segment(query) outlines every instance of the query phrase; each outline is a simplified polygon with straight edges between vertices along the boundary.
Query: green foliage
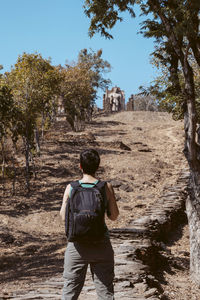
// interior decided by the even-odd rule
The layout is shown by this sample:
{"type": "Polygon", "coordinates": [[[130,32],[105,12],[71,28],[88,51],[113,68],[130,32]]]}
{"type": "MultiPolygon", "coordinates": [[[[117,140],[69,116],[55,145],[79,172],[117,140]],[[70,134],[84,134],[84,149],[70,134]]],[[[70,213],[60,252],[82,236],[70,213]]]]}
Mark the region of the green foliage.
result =
{"type": "Polygon", "coordinates": [[[23,53],[23,55],[20,55],[15,65],[12,69],[10,73],[5,73],[5,80],[8,84],[12,90],[15,105],[18,110],[18,120],[20,135],[24,137],[28,140],[31,147],[34,147],[34,129],[36,126],[38,117],[44,114],[48,114],[52,110],[53,104],[52,100],[55,94],[58,93],[59,75],[58,71],[50,64],[50,60],[43,59],[40,54],[29,54],[23,53]]]}
{"type": "Polygon", "coordinates": [[[74,130],[77,130],[75,124],[77,122],[84,122],[88,117],[97,97],[97,89],[104,89],[110,84],[110,80],[103,77],[104,74],[110,71],[111,66],[108,62],[102,59],[102,49],[95,52],[91,50],[82,49],[79,54],[77,63],[74,63],[70,65],[66,65],[65,68],[60,67],[60,73],[62,78],[61,89],[61,93],[65,109],[67,115],[67,119],[74,130]]]}
{"type": "MultiPolygon", "coordinates": [[[[97,93],[97,89],[101,88],[99,89],[105,90],[111,83],[110,79],[106,79],[102,76],[107,73],[111,71],[111,66],[108,61],[102,59],[102,49],[101,49],[96,52],[92,50],[88,51],[87,49],[84,49],[80,51],[78,58],[78,63],[82,64],[87,68],[90,70],[90,78],[92,86],[95,90],[95,94],[97,93]]],[[[96,94],[95,97],[96,99],[96,94]]]]}
{"type": "Polygon", "coordinates": [[[59,74],[56,70],[51,64],[51,60],[43,59],[40,54],[28,54],[24,53],[23,55],[19,56],[17,62],[10,72],[7,77],[10,85],[13,91],[14,96],[16,104],[18,105],[23,113],[25,118],[31,115],[34,119],[42,112],[47,112],[51,110],[52,104],[52,99],[54,95],[58,93],[59,74]]]}
{"type": "Polygon", "coordinates": [[[8,86],[2,84],[0,87],[0,139],[1,141],[2,137],[6,135],[7,131],[10,127],[11,125],[10,123],[12,119],[14,111],[14,104],[12,95],[11,91],[8,87],[8,86]]]}
{"type": "Polygon", "coordinates": [[[5,73],[1,79],[2,85],[2,104],[0,108],[0,112],[3,116],[4,124],[8,118],[9,120],[6,125],[9,130],[14,144],[16,144],[19,135],[22,139],[24,147],[22,151],[25,155],[26,161],[26,178],[27,188],[29,191],[29,177],[30,169],[29,167],[30,155],[34,153],[36,146],[35,131],[38,125],[38,119],[49,116],[54,107],[55,100],[54,102],[55,95],[59,93],[60,74],[56,68],[52,66],[50,60],[45,59],[44,60],[40,54],[28,54],[24,53],[19,56],[17,62],[12,68],[10,73],[5,73]]]}
{"type": "Polygon", "coordinates": [[[86,15],[90,18],[91,18],[91,24],[89,30],[89,34],[91,38],[93,36],[95,32],[101,32],[99,33],[107,38],[113,38],[111,34],[108,31],[113,28],[117,21],[122,21],[123,19],[119,14],[120,12],[129,11],[129,12],[134,18],[135,14],[132,7],[135,3],[137,1],[133,0],[114,0],[116,1],[108,0],[85,0],[84,3],[84,10],[86,15]]]}
{"type": "MultiPolygon", "coordinates": [[[[141,87],[142,93],[149,93],[153,94],[157,98],[160,108],[161,109],[170,113],[172,113],[173,118],[176,120],[184,119],[184,113],[186,110],[186,98],[184,92],[185,83],[183,73],[181,66],[175,63],[176,67],[174,66],[173,70],[171,70],[173,64],[167,56],[166,53],[160,50],[160,55],[156,55],[153,52],[154,56],[152,60],[153,65],[160,69],[160,75],[153,81],[151,86],[145,89],[141,87]],[[175,75],[171,72],[176,70],[175,75]]],[[[199,67],[197,63],[190,52],[189,57],[190,64],[193,70],[194,76],[195,101],[196,109],[196,114],[197,122],[200,123],[200,74],[199,67]]]]}
{"type": "Polygon", "coordinates": [[[95,92],[92,86],[90,79],[90,70],[83,64],[80,63],[76,65],[67,66],[67,68],[61,68],[61,74],[63,79],[61,87],[61,93],[66,114],[67,114],[67,118],[73,129],[74,127],[75,115],[79,119],[84,119],[84,109],[87,109],[90,105],[95,95],[95,92]]]}
{"type": "Polygon", "coordinates": [[[14,143],[15,142],[17,141],[20,130],[20,113],[19,109],[15,105],[14,99],[13,96],[12,91],[8,85],[7,86],[3,80],[2,79],[0,86],[0,141],[3,137],[7,138],[6,137],[9,133],[14,143]]]}

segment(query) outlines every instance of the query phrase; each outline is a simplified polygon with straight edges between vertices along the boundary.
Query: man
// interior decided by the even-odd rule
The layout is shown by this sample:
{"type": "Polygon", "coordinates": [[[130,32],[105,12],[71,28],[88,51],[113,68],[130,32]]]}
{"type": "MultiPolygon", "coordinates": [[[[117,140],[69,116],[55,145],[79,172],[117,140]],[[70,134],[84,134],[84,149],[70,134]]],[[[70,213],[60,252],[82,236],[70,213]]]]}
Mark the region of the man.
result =
{"type": "MultiPolygon", "coordinates": [[[[65,254],[64,273],[63,272],[64,282],[62,300],[74,300],[78,298],[84,284],[87,268],[89,263],[98,298],[100,300],[110,300],[114,299],[113,281],[114,277],[114,254],[105,222],[104,218],[104,233],[102,237],[99,241],[89,243],[80,241],[68,242],[65,254]]],[[[80,155],[80,166],[83,176],[79,183],[81,187],[91,188],[98,185],[100,181],[94,176],[100,164],[100,158],[98,152],[93,149],[84,150],[80,155]]],[[[113,221],[117,219],[119,212],[111,183],[107,183],[104,185],[105,193],[104,200],[106,204],[106,212],[109,219],[113,221]]],[[[66,188],[63,198],[62,206],[60,212],[62,219],[65,220],[66,214],[66,207],[73,190],[73,184],[69,184],[66,188]]]]}

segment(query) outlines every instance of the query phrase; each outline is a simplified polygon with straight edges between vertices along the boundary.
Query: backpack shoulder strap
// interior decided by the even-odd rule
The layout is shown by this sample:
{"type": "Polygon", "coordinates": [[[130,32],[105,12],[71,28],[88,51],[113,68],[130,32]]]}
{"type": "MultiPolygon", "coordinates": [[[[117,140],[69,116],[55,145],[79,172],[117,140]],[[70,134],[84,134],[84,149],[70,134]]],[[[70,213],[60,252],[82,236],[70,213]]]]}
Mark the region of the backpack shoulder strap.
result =
{"type": "Polygon", "coordinates": [[[105,187],[106,183],[106,181],[99,181],[94,185],[98,188],[101,189],[101,188],[105,187]]]}
{"type": "Polygon", "coordinates": [[[78,189],[80,186],[81,188],[81,186],[78,180],[76,181],[74,181],[70,183],[71,188],[70,192],[70,196],[69,197],[71,203],[71,200],[78,189]]]}
{"type": "Polygon", "coordinates": [[[80,186],[79,180],[75,181],[74,181],[70,183],[70,184],[73,189],[80,186]]]}
{"type": "Polygon", "coordinates": [[[106,194],[106,188],[107,182],[105,181],[98,181],[95,186],[100,192],[103,198],[104,202],[104,208],[107,212],[108,206],[108,202],[106,194]]]}

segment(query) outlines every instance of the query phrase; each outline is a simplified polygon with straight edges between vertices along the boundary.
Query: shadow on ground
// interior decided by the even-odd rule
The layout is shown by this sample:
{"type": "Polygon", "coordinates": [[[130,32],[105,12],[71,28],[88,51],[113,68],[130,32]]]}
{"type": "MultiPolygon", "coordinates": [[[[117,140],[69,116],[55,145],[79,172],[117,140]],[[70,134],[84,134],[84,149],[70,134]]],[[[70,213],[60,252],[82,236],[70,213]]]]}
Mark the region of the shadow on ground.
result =
{"type": "Polygon", "coordinates": [[[23,280],[25,278],[29,281],[39,280],[37,279],[52,277],[57,274],[61,274],[63,270],[63,259],[64,257],[63,250],[60,254],[60,249],[63,248],[66,242],[62,236],[52,239],[47,242],[47,240],[31,237],[27,235],[23,243],[29,242],[30,243],[21,249],[20,249],[19,253],[13,253],[9,255],[4,254],[4,255],[0,257],[0,283],[9,282],[13,282],[23,280]],[[30,244],[31,240],[32,244],[30,244]]]}

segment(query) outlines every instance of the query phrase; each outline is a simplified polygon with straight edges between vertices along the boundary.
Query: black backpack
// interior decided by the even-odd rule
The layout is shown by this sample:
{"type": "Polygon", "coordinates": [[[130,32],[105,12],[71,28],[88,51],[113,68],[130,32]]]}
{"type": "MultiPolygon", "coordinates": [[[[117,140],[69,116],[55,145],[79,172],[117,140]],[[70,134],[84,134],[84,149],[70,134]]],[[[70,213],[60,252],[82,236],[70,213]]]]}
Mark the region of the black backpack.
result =
{"type": "Polygon", "coordinates": [[[66,210],[65,224],[66,234],[69,241],[74,242],[72,241],[87,242],[98,241],[102,239],[104,235],[107,230],[104,219],[105,212],[107,208],[107,204],[105,188],[106,182],[102,181],[99,181],[95,184],[90,184],[94,186],[90,187],[83,187],[79,181],[71,182],[72,191],[71,189],[71,194],[68,200],[66,210]]]}

